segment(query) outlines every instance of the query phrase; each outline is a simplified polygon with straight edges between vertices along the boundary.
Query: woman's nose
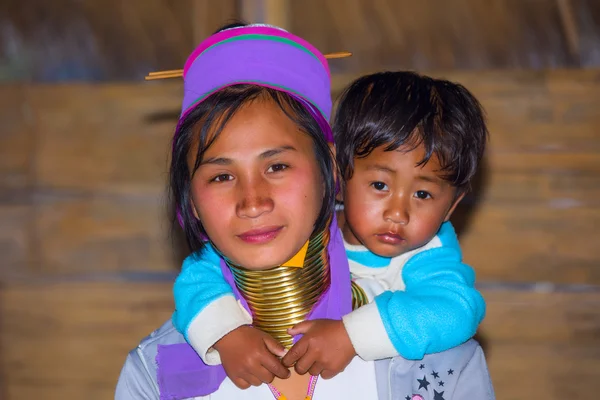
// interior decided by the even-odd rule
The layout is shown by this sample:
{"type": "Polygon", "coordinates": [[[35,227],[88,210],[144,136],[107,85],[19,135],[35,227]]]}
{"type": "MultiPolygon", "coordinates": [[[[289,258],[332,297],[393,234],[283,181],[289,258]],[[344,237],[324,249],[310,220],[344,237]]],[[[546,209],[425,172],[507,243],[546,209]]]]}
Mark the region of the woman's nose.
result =
{"type": "Polygon", "coordinates": [[[271,196],[268,184],[263,177],[251,179],[239,186],[239,198],[236,209],[238,217],[243,218],[256,218],[273,210],[274,202],[271,196]]]}

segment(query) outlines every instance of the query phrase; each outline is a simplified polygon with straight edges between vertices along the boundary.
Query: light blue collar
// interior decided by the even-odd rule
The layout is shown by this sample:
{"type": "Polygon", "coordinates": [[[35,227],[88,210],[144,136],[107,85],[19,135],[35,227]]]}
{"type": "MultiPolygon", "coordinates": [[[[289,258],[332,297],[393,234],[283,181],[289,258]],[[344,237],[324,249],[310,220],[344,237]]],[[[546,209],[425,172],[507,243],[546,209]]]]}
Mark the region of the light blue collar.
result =
{"type": "Polygon", "coordinates": [[[358,246],[346,246],[346,254],[349,260],[353,261],[364,266],[372,268],[381,268],[389,266],[391,261],[391,258],[379,256],[364,248],[364,250],[355,250],[358,246]],[[356,248],[352,250],[347,247],[356,248]]]}

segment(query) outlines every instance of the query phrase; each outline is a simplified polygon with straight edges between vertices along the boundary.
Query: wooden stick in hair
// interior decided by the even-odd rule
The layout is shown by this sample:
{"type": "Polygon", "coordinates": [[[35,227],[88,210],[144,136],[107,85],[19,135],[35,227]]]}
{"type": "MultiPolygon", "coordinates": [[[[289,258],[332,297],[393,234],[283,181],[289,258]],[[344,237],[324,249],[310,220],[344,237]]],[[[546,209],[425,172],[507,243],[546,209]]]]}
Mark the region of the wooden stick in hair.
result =
{"type": "MultiPolygon", "coordinates": [[[[183,76],[183,69],[178,69],[174,70],[169,70],[150,72],[145,78],[145,80],[154,80],[174,78],[178,78],[183,76]]],[[[342,52],[337,52],[325,54],[324,57],[327,59],[333,59],[344,58],[352,56],[352,53],[344,51],[342,52]]]]}

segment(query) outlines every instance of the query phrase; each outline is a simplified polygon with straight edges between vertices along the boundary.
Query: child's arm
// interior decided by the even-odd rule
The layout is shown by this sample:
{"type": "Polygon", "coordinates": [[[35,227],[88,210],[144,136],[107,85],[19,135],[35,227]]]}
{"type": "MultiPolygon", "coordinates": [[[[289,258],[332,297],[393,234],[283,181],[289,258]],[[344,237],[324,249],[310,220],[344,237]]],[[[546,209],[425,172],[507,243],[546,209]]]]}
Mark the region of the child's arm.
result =
{"type": "Polygon", "coordinates": [[[435,248],[416,255],[404,265],[402,273],[406,289],[402,291],[386,291],[375,298],[375,302],[364,306],[344,317],[345,326],[358,355],[367,360],[379,359],[399,355],[407,359],[421,359],[424,355],[450,349],[466,341],[474,335],[478,326],[485,314],[485,303],[482,296],[474,287],[475,274],[471,268],[461,262],[460,252],[450,248],[435,248]]]}
{"type": "Polygon", "coordinates": [[[319,320],[304,322],[294,327],[293,334],[304,334],[283,359],[283,364],[289,366],[295,363],[298,373],[308,370],[313,374],[318,371],[327,379],[342,371],[356,354],[366,360],[376,360],[400,355],[406,359],[422,359],[424,355],[444,351],[459,345],[473,336],[485,313],[485,303],[481,295],[474,287],[475,274],[471,268],[460,261],[460,251],[446,248],[436,248],[416,255],[403,267],[403,275],[406,291],[387,291],[375,297],[375,301],[360,308],[343,317],[343,325],[338,321],[319,320]]]}
{"type": "Polygon", "coordinates": [[[220,363],[219,355],[211,348],[215,343],[228,333],[241,326],[251,324],[252,320],[250,315],[239,305],[234,296],[231,288],[222,275],[219,256],[209,243],[200,255],[192,254],[184,260],[181,272],[176,279],[174,286],[175,310],[173,321],[175,327],[198,353],[205,363],[212,365],[220,363]]]}
{"type": "Polygon", "coordinates": [[[288,331],[292,335],[302,334],[304,336],[299,339],[285,355],[282,360],[283,365],[289,367],[293,366],[298,374],[302,375],[308,372],[314,376],[320,375],[325,379],[330,379],[345,369],[355,356],[356,353],[341,320],[318,319],[300,322],[288,331]]]}
{"type": "Polygon", "coordinates": [[[219,256],[208,243],[201,255],[191,255],[184,261],[182,270],[175,282],[174,291],[176,310],[173,317],[173,322],[178,331],[183,334],[188,342],[206,363],[212,365],[222,363],[229,378],[239,387],[243,389],[251,386],[273,381],[273,376],[288,378],[289,372],[274,355],[283,356],[284,347],[269,335],[248,325],[252,323],[251,316],[235,299],[231,288],[222,275],[219,256]]]}

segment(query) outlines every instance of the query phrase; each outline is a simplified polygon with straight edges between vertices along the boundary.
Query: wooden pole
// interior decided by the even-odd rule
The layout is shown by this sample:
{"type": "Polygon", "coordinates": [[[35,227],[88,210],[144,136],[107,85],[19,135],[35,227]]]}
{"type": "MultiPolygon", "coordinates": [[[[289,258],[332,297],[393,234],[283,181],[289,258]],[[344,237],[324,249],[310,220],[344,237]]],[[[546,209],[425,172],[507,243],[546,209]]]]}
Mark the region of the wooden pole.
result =
{"type": "Polygon", "coordinates": [[[290,11],[289,0],[239,0],[240,14],[243,20],[249,23],[263,23],[277,26],[286,29],[290,29],[290,11]]]}
{"type": "Polygon", "coordinates": [[[229,20],[241,18],[238,0],[192,0],[192,16],[191,21],[193,29],[194,46],[210,35],[229,20]]]}
{"type": "Polygon", "coordinates": [[[562,27],[567,43],[569,54],[573,62],[576,64],[580,64],[580,45],[578,27],[577,21],[573,9],[573,3],[569,0],[556,0],[559,11],[562,27]]]}

